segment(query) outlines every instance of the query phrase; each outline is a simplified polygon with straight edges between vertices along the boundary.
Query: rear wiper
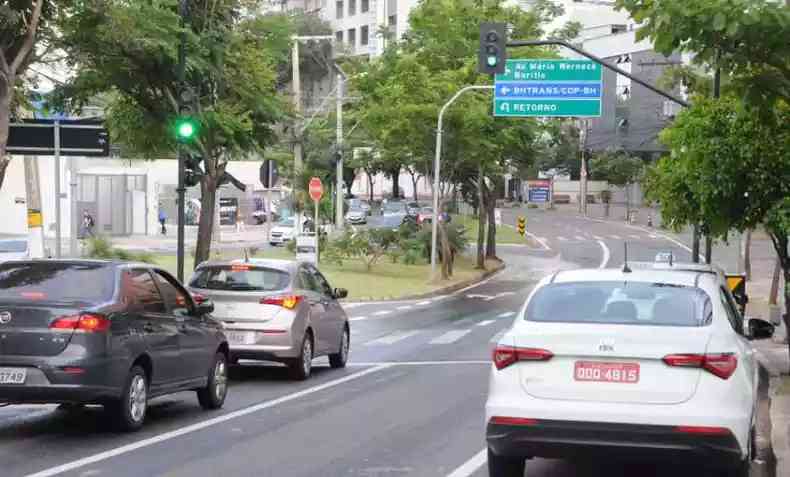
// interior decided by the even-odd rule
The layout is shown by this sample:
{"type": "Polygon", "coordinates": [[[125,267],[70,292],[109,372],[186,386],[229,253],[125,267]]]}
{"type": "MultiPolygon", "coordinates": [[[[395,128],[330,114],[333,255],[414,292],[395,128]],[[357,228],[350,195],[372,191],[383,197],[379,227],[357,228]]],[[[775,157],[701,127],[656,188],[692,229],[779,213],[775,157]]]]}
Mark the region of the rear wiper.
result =
{"type": "Polygon", "coordinates": [[[234,290],[253,291],[261,291],[264,289],[259,287],[245,284],[227,284],[228,289],[234,290]]]}

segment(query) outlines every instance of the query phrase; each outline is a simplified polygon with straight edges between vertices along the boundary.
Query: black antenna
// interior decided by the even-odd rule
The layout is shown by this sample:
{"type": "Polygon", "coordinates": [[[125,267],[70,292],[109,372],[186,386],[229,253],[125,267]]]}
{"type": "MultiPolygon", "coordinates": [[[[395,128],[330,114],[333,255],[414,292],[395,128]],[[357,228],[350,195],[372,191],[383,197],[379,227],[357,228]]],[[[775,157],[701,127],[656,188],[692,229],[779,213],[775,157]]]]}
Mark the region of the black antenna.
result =
{"type": "Polygon", "coordinates": [[[244,255],[244,259],[245,263],[249,263],[249,255],[248,250],[246,247],[243,249],[244,255]]]}
{"type": "Polygon", "coordinates": [[[624,242],[624,265],[622,271],[624,273],[630,273],[633,271],[629,268],[628,263],[628,249],[627,242],[624,242]]]}
{"type": "Polygon", "coordinates": [[[669,266],[672,267],[673,265],[673,254],[670,250],[669,255],[669,266]]]}

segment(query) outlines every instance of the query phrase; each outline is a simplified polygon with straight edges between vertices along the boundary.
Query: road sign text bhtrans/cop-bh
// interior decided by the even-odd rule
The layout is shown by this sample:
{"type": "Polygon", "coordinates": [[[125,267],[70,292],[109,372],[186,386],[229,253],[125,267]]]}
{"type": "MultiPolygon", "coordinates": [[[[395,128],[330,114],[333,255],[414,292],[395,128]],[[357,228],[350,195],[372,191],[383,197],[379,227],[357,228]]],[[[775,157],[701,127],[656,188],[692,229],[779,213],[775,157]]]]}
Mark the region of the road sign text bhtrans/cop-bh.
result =
{"type": "Polygon", "coordinates": [[[494,115],[506,117],[599,117],[601,113],[602,83],[602,71],[600,65],[590,60],[560,60],[529,59],[525,60],[508,60],[504,74],[495,76],[494,115]]]}

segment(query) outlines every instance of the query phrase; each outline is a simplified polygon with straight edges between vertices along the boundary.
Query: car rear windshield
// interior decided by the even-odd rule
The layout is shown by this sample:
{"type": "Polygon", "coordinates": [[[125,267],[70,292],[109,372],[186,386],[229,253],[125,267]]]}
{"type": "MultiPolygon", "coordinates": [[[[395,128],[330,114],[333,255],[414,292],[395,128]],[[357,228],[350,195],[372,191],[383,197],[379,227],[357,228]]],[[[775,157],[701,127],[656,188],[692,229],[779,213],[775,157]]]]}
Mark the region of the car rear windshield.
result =
{"type": "Polygon", "coordinates": [[[115,275],[113,267],[103,264],[83,264],[42,261],[43,262],[10,262],[0,265],[0,301],[64,303],[71,304],[100,304],[112,299],[115,288],[115,275]]]}
{"type": "Polygon", "coordinates": [[[712,310],[710,300],[707,294],[698,288],[658,283],[630,282],[572,282],[551,284],[537,291],[527,307],[525,319],[529,321],[542,322],[587,323],[690,327],[706,326],[710,321],[712,310]]]}
{"type": "Polygon", "coordinates": [[[0,253],[23,253],[27,251],[27,242],[23,240],[4,240],[0,242],[0,253]]]}
{"type": "Polygon", "coordinates": [[[288,287],[290,280],[289,274],[284,271],[270,268],[247,265],[225,265],[221,266],[209,266],[199,269],[191,281],[190,286],[196,288],[215,290],[244,291],[273,291],[282,290],[288,287]]]}

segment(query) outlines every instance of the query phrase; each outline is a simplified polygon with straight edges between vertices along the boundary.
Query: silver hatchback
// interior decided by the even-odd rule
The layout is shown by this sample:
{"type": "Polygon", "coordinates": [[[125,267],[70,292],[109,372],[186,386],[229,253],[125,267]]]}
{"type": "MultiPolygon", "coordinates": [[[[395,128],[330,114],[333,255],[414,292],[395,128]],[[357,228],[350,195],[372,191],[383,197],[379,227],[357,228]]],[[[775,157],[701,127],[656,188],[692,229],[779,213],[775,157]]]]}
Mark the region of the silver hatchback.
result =
{"type": "Polygon", "coordinates": [[[333,368],[345,367],[349,352],[350,332],[348,317],[337,299],[348,296],[345,289],[333,289],[314,265],[298,261],[251,259],[247,260],[206,262],[197,267],[188,287],[197,302],[208,298],[213,301],[215,309],[212,315],[223,323],[230,348],[231,362],[246,359],[281,362],[287,365],[293,378],[303,380],[310,376],[313,358],[327,355],[333,368]]]}

